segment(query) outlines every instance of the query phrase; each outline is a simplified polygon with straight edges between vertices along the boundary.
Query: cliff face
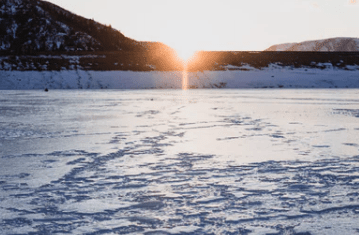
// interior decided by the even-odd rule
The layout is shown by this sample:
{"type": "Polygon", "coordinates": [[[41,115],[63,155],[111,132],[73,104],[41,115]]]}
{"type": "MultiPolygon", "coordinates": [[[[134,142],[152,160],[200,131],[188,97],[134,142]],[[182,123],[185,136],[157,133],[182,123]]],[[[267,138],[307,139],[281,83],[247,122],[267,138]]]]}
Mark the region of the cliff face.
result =
{"type": "Polygon", "coordinates": [[[354,52],[359,51],[359,38],[350,38],[340,37],[338,38],[333,38],[321,40],[308,41],[297,43],[290,43],[274,45],[264,51],[313,51],[336,52],[354,52]]]}

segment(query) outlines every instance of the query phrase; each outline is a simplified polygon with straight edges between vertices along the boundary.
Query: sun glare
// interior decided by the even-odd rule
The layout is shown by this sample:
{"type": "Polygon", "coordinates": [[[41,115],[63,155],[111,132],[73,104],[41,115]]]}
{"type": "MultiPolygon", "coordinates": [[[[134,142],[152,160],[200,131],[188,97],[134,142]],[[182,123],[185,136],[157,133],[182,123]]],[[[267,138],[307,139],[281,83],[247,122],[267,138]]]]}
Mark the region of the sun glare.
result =
{"type": "Polygon", "coordinates": [[[185,68],[182,72],[182,76],[183,74],[182,79],[182,90],[187,90],[188,88],[188,72],[185,64],[185,68]]]}
{"type": "Polygon", "coordinates": [[[172,20],[165,22],[161,32],[162,42],[176,50],[178,56],[186,62],[197,50],[202,50],[206,40],[207,32],[210,31],[206,26],[204,22],[196,20],[184,19],[179,20],[172,20]]]}
{"type": "Polygon", "coordinates": [[[176,51],[178,56],[186,62],[187,61],[193,56],[196,51],[195,49],[188,48],[182,47],[178,49],[176,47],[175,49],[176,51]]]}
{"type": "Polygon", "coordinates": [[[188,48],[182,47],[179,49],[175,48],[177,52],[177,55],[182,59],[184,63],[184,67],[182,73],[182,90],[188,90],[189,88],[188,70],[187,66],[190,62],[196,58],[196,50],[193,49],[189,46],[188,48]]]}

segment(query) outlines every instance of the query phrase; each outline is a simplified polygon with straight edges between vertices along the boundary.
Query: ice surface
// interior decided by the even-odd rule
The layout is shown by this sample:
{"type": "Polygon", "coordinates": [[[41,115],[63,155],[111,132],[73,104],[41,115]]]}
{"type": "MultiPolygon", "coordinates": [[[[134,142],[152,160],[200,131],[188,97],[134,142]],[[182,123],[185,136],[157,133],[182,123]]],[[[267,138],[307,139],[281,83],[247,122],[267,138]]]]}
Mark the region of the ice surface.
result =
{"type": "Polygon", "coordinates": [[[0,91],[0,234],[227,234],[356,234],[359,229],[359,138],[359,89],[315,90],[235,90],[220,90],[91,90],[82,91],[76,90],[25,91],[0,91]]]}

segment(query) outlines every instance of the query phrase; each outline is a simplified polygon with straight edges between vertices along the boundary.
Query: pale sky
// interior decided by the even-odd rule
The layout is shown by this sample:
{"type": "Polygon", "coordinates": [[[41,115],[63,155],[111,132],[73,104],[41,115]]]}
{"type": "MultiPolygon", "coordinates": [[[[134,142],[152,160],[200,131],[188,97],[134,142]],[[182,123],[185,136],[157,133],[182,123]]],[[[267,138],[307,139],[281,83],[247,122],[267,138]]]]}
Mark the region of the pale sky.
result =
{"type": "Polygon", "coordinates": [[[359,0],[48,0],[74,13],[111,26],[119,30],[126,36],[141,41],[160,41],[176,49],[182,57],[187,57],[197,50],[263,50],[274,44],[339,37],[359,37],[359,0]]]}

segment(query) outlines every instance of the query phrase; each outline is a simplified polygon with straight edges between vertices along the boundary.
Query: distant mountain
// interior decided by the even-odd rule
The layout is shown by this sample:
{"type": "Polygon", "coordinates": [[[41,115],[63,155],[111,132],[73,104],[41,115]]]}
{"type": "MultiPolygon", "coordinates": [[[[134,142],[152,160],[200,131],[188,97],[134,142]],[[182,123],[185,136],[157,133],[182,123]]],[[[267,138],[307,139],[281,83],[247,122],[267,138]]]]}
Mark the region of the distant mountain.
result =
{"type": "Polygon", "coordinates": [[[119,31],[90,19],[79,16],[49,2],[37,0],[0,0],[0,52],[8,52],[18,54],[30,54],[36,52],[43,52],[62,51],[66,52],[77,51],[148,51],[146,42],[141,43],[125,36],[119,31]]]}
{"type": "Polygon", "coordinates": [[[333,38],[321,40],[306,41],[298,43],[289,43],[274,45],[264,51],[315,51],[344,52],[359,51],[359,38],[337,37],[339,38],[333,38]]]}

